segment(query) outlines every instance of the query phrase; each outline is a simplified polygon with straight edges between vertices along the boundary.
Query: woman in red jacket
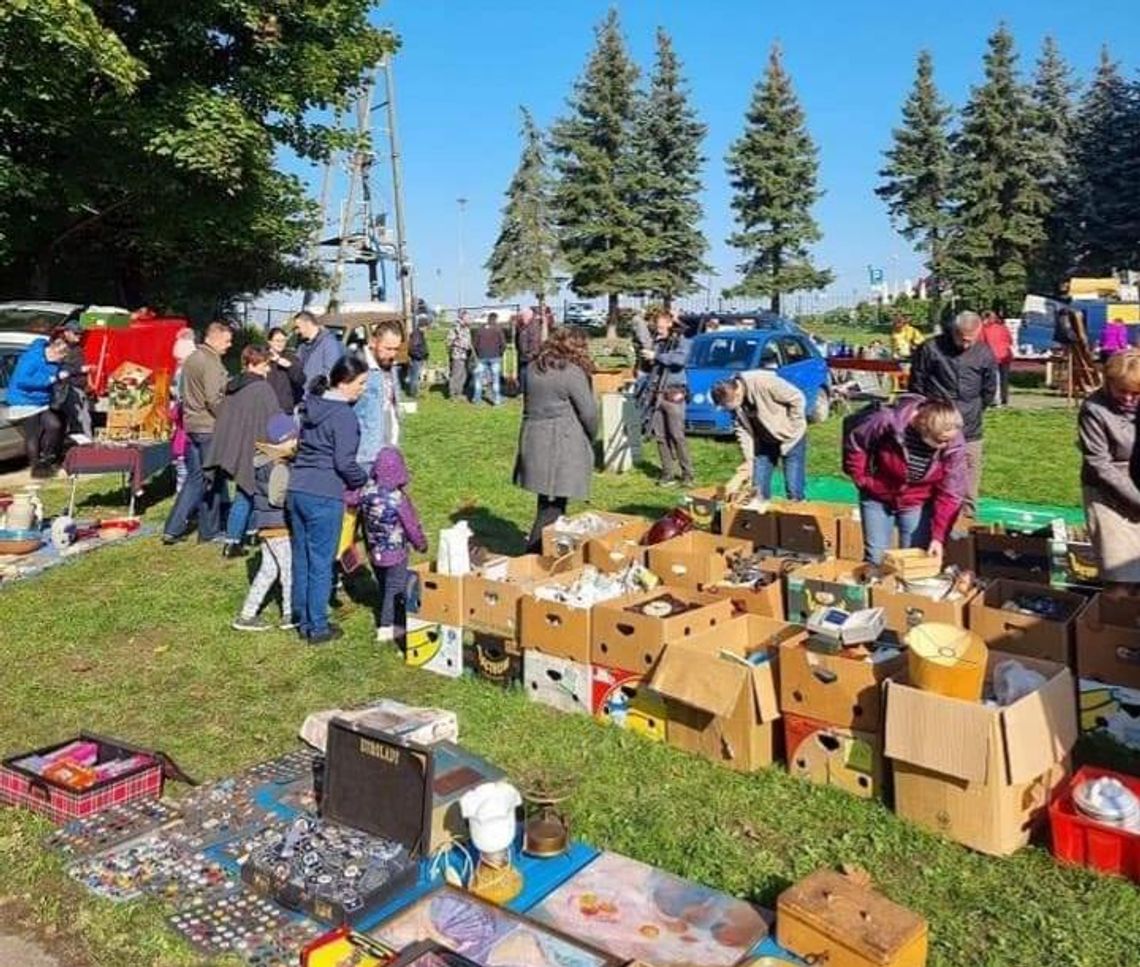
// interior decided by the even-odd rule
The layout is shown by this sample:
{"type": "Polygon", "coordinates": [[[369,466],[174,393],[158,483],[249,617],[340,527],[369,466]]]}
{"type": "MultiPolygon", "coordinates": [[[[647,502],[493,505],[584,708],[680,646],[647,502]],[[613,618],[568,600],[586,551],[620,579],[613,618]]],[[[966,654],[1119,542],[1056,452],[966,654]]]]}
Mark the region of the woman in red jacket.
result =
{"type": "Polygon", "coordinates": [[[846,429],[843,444],[843,468],[859,489],[865,561],[879,565],[897,526],[900,548],[920,547],[939,557],[967,493],[966,454],[961,415],[952,403],[905,394],[895,404],[857,415],[846,429]]]}
{"type": "Polygon", "coordinates": [[[1013,357],[1013,345],[1010,330],[996,313],[990,311],[982,314],[983,323],[981,333],[981,339],[990,349],[998,365],[998,388],[995,403],[999,406],[1007,406],[1009,401],[1010,374],[1013,357]]]}

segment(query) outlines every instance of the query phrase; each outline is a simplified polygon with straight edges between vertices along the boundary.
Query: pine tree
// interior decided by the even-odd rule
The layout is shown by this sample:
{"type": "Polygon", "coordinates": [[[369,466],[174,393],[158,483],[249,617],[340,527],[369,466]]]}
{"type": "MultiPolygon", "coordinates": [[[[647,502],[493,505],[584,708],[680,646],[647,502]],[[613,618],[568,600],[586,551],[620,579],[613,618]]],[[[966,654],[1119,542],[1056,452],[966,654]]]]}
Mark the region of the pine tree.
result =
{"type": "Polygon", "coordinates": [[[1030,260],[1043,238],[1044,197],[1037,183],[1031,155],[1034,142],[1034,115],[1028,91],[1019,79],[1013,37],[1003,23],[990,38],[985,59],[985,82],[971,91],[970,99],[962,113],[961,128],[953,140],[954,161],[952,230],[947,247],[947,273],[959,301],[973,308],[1019,313],[1026,293],[1030,260]]]}
{"type": "Polygon", "coordinates": [[[1122,76],[1106,48],[1102,53],[1094,80],[1081,102],[1076,177],[1078,192],[1076,203],[1077,221],[1076,263],[1080,274],[1103,276],[1115,270],[1134,267],[1140,238],[1140,136],[1140,94],[1122,76]]]}
{"type": "Polygon", "coordinates": [[[541,307],[552,288],[554,254],[556,245],[549,200],[549,183],[542,135],[525,107],[522,111],[523,126],[521,133],[523,147],[519,165],[506,192],[507,202],[503,209],[500,233],[486,265],[489,274],[488,295],[498,300],[522,293],[533,294],[541,307]]]}
{"type": "Polygon", "coordinates": [[[647,243],[642,223],[633,203],[635,194],[634,173],[630,158],[638,70],[628,54],[615,9],[596,30],[596,45],[569,102],[570,114],[555,123],[550,138],[559,179],[553,198],[562,256],[571,271],[571,289],[583,296],[608,295],[609,321],[611,336],[616,329],[619,293],[636,289],[638,268],[644,264],[647,243]]]}
{"type": "Polygon", "coordinates": [[[661,297],[667,309],[675,297],[697,290],[699,274],[707,270],[703,257],[708,245],[699,225],[703,212],[697,196],[701,190],[700,169],[702,164],[701,143],[708,129],[697,120],[671,39],[660,27],[657,32],[657,54],[648,94],[638,106],[633,141],[634,177],[638,177],[636,205],[646,241],[646,258],[639,274],[639,290],[661,297]]]}
{"type": "MultiPolygon", "coordinates": [[[[933,291],[937,293],[944,272],[944,249],[949,220],[948,204],[952,164],[948,129],[952,110],[942,99],[934,83],[932,56],[925,50],[919,53],[914,85],[902,110],[902,126],[893,130],[893,145],[885,154],[887,164],[879,173],[882,182],[875,193],[887,203],[892,221],[900,234],[926,255],[926,265],[934,280],[933,291]]],[[[931,300],[931,313],[937,313],[937,298],[931,300]]]]}
{"type": "Polygon", "coordinates": [[[727,241],[745,255],[745,261],[737,266],[742,280],[725,294],[729,296],[768,296],[773,311],[779,313],[783,294],[823,288],[832,281],[832,272],[814,267],[808,247],[822,237],[810,209],[823,193],[817,188],[818,158],[816,148],[806,128],[805,116],[782,62],[780,47],[773,45],[765,74],[755,89],[742,136],[731,146],[727,159],[730,180],[735,193],[732,203],[739,228],[727,241]]]}
{"type": "Polygon", "coordinates": [[[1032,92],[1036,138],[1031,157],[1035,165],[1037,183],[1048,209],[1043,222],[1044,238],[1032,261],[1029,282],[1031,291],[1056,295],[1073,268],[1076,220],[1074,216],[1075,184],[1074,98],[1076,85],[1054,39],[1046,36],[1037,67],[1032,92]]]}

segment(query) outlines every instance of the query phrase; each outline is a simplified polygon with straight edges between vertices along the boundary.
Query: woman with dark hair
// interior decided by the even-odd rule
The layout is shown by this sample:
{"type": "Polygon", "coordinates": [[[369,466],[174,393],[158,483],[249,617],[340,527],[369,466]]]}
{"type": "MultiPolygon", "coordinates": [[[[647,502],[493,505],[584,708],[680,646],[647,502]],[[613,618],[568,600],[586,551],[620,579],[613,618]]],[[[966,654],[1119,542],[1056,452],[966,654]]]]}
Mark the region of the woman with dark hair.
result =
{"type": "Polygon", "coordinates": [[[530,365],[514,477],[515,484],[537,495],[537,513],[528,539],[528,551],[535,552],[540,549],[543,529],[565,513],[569,498],[584,499],[589,497],[594,455],[593,442],[597,427],[597,408],[590,381],[593,368],[585,337],[579,330],[561,328],[552,333],[530,365]]]}
{"type": "Polygon", "coordinates": [[[62,336],[54,336],[50,339],[36,339],[20,355],[9,379],[7,398],[10,420],[23,423],[22,427],[32,478],[46,478],[54,476],[56,465],[62,457],[61,449],[64,429],[63,419],[52,407],[57,385],[60,381],[62,365],[69,348],[62,336]]]}
{"type": "Polygon", "coordinates": [[[290,476],[286,507],[291,541],[293,568],[292,602],[300,636],[311,644],[322,644],[341,637],[342,631],[328,621],[328,607],[332,589],[334,558],[341,529],[345,493],[367,485],[369,477],[355,460],[361,434],[353,406],[364,391],[369,371],[367,363],[354,356],[344,356],[334,364],[328,376],[317,376],[310,384],[305,402],[301,406],[301,436],[290,476]]]}
{"type": "Polygon", "coordinates": [[[303,396],[304,388],[304,373],[296,355],[287,349],[288,335],[282,327],[275,327],[267,334],[267,344],[271,363],[267,379],[277,396],[281,410],[291,415],[303,396]]]}

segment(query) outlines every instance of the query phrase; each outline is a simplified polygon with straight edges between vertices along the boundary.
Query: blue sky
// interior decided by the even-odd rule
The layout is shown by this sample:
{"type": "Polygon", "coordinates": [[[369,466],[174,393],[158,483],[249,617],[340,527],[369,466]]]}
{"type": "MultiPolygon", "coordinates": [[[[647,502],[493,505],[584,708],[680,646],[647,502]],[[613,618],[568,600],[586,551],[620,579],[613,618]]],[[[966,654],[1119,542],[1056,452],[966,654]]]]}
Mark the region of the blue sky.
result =
{"type": "MultiPolygon", "coordinates": [[[[1069,63],[1087,78],[1105,41],[1130,75],[1139,64],[1133,46],[1136,0],[1098,0],[1094,3],[1028,0],[887,3],[880,0],[671,0],[622,0],[616,4],[632,54],[646,72],[652,63],[655,27],[669,30],[683,63],[697,110],[708,127],[703,204],[717,291],[732,279],[735,255],[723,242],[731,230],[730,196],[723,160],[727,147],[740,133],[746,108],[773,41],[779,41],[820,153],[823,197],[815,212],[825,237],[817,249],[818,261],[837,272],[832,294],[847,300],[866,289],[869,262],[898,280],[918,274],[918,260],[891,228],[883,206],[873,194],[884,151],[913,78],[915,55],[923,46],[933,51],[937,82],[945,97],[960,106],[979,79],[986,38],[1002,18],[1013,28],[1024,71],[1032,69],[1045,34],[1056,36],[1069,63]]],[[[409,241],[419,291],[432,303],[454,304],[458,296],[459,196],[468,198],[463,229],[465,260],[462,287],[466,303],[481,301],[485,287],[484,262],[497,233],[504,190],[518,161],[519,105],[526,105],[544,127],[559,115],[593,45],[593,30],[611,4],[606,0],[385,0],[373,18],[394,28],[404,40],[396,65],[409,241]]],[[[387,170],[378,166],[379,190],[387,189],[387,170]]]]}

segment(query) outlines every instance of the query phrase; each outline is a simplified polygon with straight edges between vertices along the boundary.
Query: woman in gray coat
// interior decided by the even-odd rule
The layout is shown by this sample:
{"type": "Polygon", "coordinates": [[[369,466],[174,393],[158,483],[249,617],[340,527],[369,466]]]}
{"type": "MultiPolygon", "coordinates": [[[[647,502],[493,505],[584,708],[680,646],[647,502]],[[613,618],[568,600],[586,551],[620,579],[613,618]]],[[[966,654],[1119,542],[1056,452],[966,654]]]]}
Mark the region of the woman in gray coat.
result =
{"type": "Polygon", "coordinates": [[[516,484],[537,495],[537,514],[528,539],[528,551],[534,553],[540,549],[543,529],[564,514],[569,498],[584,499],[589,496],[594,460],[593,442],[597,427],[597,407],[589,378],[593,370],[585,338],[580,331],[562,328],[553,333],[530,364],[514,479],[516,484]]]}

